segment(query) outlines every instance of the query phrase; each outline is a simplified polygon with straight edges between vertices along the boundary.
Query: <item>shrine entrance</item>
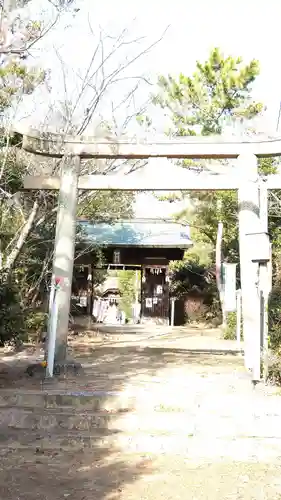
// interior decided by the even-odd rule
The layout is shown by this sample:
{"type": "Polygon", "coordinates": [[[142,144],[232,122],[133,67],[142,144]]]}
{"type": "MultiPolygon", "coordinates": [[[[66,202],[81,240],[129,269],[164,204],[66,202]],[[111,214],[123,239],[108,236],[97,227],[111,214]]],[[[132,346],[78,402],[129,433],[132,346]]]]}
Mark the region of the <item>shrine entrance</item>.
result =
{"type": "Polygon", "coordinates": [[[136,277],[133,284],[135,291],[130,310],[126,312],[126,321],[144,324],[161,324],[168,325],[172,323],[171,312],[171,304],[169,290],[169,265],[171,261],[182,260],[185,251],[193,245],[189,235],[189,227],[170,221],[164,221],[157,219],[131,219],[109,224],[86,221],[78,221],[78,226],[81,230],[82,237],[77,245],[72,288],[71,315],[88,315],[96,322],[101,323],[108,320],[105,309],[111,309],[115,308],[122,313],[120,290],[118,288],[118,280],[117,276],[119,271],[133,271],[136,277]],[[101,248],[103,259],[103,264],[96,264],[90,245],[101,248]],[[98,273],[103,273],[103,282],[105,286],[98,284],[98,273]]]}
{"type": "Polygon", "coordinates": [[[169,275],[168,266],[164,267],[155,265],[145,267],[144,270],[142,282],[142,292],[141,315],[141,322],[146,323],[163,324],[168,325],[172,323],[169,290],[169,275]]]}
{"type": "MultiPolygon", "coordinates": [[[[277,189],[281,184],[281,174],[268,175],[265,179],[259,175],[258,164],[258,157],[281,156],[281,140],[277,138],[266,141],[258,140],[237,142],[236,139],[226,142],[216,137],[195,138],[165,139],[159,142],[150,142],[146,139],[141,143],[137,137],[130,141],[123,139],[97,139],[83,136],[74,137],[63,134],[43,133],[39,130],[26,130],[22,132],[19,127],[17,133],[22,134],[22,147],[26,152],[62,159],[59,175],[44,175],[42,171],[27,177],[24,181],[24,189],[32,190],[37,189],[59,190],[59,200],[50,305],[57,304],[57,314],[51,314],[49,341],[50,363],[64,364],[66,362],[69,313],[74,254],[77,199],[79,190],[116,191],[180,191],[184,190],[199,191],[238,190],[238,211],[243,330],[245,349],[245,367],[252,372],[252,379],[255,383],[261,379],[261,351],[264,360],[268,359],[268,343],[267,308],[268,298],[271,287],[271,255],[268,235],[267,194],[268,189],[277,189]],[[207,172],[202,168],[202,175],[184,168],[179,175],[158,175],[145,178],[138,172],[119,175],[81,175],[81,161],[89,158],[99,160],[143,160],[153,158],[227,160],[235,163],[235,168],[232,173],[207,172]],[[263,300],[261,307],[261,295],[263,300]]],[[[52,377],[52,367],[47,371],[52,377]]]]}

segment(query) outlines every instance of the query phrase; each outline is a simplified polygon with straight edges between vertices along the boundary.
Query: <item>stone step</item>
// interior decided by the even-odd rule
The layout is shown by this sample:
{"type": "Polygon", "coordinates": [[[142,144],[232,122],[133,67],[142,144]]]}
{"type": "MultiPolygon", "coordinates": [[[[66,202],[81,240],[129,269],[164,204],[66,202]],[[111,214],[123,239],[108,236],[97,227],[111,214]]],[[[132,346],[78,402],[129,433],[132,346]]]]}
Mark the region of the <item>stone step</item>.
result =
{"type": "MultiPolygon", "coordinates": [[[[178,386],[176,390],[162,386],[158,387],[150,387],[149,392],[146,388],[135,385],[123,390],[119,392],[107,391],[69,391],[60,389],[56,390],[43,391],[37,390],[0,390],[0,408],[10,407],[25,408],[29,408],[60,409],[61,411],[75,409],[82,411],[86,410],[111,412],[130,411],[134,410],[145,411],[180,412],[190,411],[190,407],[197,411],[198,406],[196,394],[192,394],[188,389],[181,390],[178,386]]],[[[224,405],[227,409],[227,401],[225,400],[224,405]]]]}
{"type": "Polygon", "coordinates": [[[5,407],[0,411],[0,432],[6,429],[41,430],[46,431],[50,431],[58,429],[84,431],[104,433],[109,432],[173,432],[194,433],[195,414],[182,413],[148,412],[127,412],[121,411],[112,413],[92,411],[76,411],[66,408],[62,411],[54,408],[42,409],[38,408],[34,409],[29,408],[5,407]]]}
{"type": "Polygon", "coordinates": [[[128,411],[134,409],[135,399],[132,395],[123,392],[121,393],[105,391],[61,391],[25,391],[1,390],[0,395],[0,408],[10,407],[33,408],[72,408],[96,411],[114,412],[119,411],[128,411]]]}
{"type": "Polygon", "coordinates": [[[263,398],[250,391],[238,391],[222,394],[220,399],[211,397],[211,388],[205,387],[204,392],[198,388],[182,389],[180,387],[167,389],[161,385],[154,388],[150,385],[149,389],[141,387],[132,386],[120,392],[104,391],[77,391],[55,390],[44,391],[36,390],[0,390],[0,412],[3,408],[50,409],[69,412],[75,410],[83,412],[90,411],[95,412],[99,411],[109,413],[130,412],[134,410],[143,413],[161,412],[166,413],[187,413],[191,415],[208,415],[209,420],[218,415],[240,419],[241,412],[239,408],[243,407],[243,414],[246,419],[253,417],[259,418],[281,416],[281,397],[268,397],[265,411],[263,398]]]}
{"type": "Polygon", "coordinates": [[[281,438],[280,418],[276,416],[258,420],[252,417],[246,419],[238,418],[234,421],[230,418],[214,417],[206,419],[206,415],[191,413],[166,413],[162,412],[146,413],[133,412],[123,413],[83,412],[37,411],[25,410],[14,408],[4,408],[0,414],[0,432],[4,433],[12,429],[46,432],[59,431],[88,432],[103,436],[120,433],[135,435],[139,433],[146,434],[169,434],[177,436],[194,436],[198,435],[207,437],[211,436],[215,438],[228,437],[232,438],[239,437],[249,438],[253,437],[268,438],[281,438]]]}
{"type": "Polygon", "coordinates": [[[271,457],[280,458],[281,438],[247,438],[240,437],[232,438],[228,437],[216,438],[209,436],[195,436],[168,434],[164,435],[158,434],[149,435],[145,434],[128,435],[124,434],[118,434],[107,436],[101,436],[84,432],[50,433],[35,432],[31,433],[12,431],[0,435],[0,449],[1,455],[9,450],[28,450],[28,454],[32,450],[37,453],[64,451],[69,452],[85,451],[90,450],[98,455],[100,449],[103,453],[107,453],[146,454],[186,455],[187,457],[211,459],[227,457],[238,460],[254,459],[260,457],[264,459],[271,457]]]}
{"type": "Polygon", "coordinates": [[[80,410],[103,411],[112,413],[137,410],[172,412],[183,412],[189,409],[191,405],[187,390],[179,393],[173,392],[162,386],[148,391],[145,387],[133,386],[120,392],[106,391],[91,391],[87,390],[79,391],[69,391],[60,389],[47,391],[23,390],[19,391],[9,390],[0,390],[0,408],[10,407],[25,408],[41,408],[48,409],[55,408],[63,410],[75,409],[80,410]]]}
{"type": "Polygon", "coordinates": [[[187,435],[200,435],[217,437],[228,436],[250,437],[255,436],[273,438],[271,437],[281,438],[280,416],[267,416],[262,419],[257,419],[254,415],[240,416],[238,412],[235,418],[211,415],[206,418],[206,412],[197,412],[193,409],[188,412],[172,412],[156,411],[148,412],[124,411],[110,412],[72,409],[68,407],[62,408],[35,408],[3,407],[0,413],[0,433],[10,429],[29,430],[36,430],[44,432],[50,432],[54,430],[86,431],[104,435],[114,433],[169,433],[187,435]]]}

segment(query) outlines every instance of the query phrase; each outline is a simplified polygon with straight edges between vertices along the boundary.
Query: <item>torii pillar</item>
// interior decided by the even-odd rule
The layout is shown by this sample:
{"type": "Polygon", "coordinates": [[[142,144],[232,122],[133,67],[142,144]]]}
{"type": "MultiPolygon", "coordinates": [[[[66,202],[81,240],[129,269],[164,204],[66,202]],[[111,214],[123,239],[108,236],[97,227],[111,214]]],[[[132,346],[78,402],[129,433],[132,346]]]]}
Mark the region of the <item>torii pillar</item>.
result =
{"type": "MultiPolygon", "coordinates": [[[[56,158],[61,158],[60,171],[59,176],[60,180],[55,242],[54,248],[52,278],[49,305],[48,341],[50,337],[50,332],[53,316],[53,301],[56,292],[56,314],[54,366],[59,372],[67,367],[67,346],[69,322],[71,299],[73,270],[75,249],[76,229],[76,215],[78,192],[78,183],[81,159],[79,153],[79,146],[72,142],[65,144],[64,136],[42,133],[38,131],[34,131],[34,136],[24,136],[23,143],[23,148],[35,154],[40,154],[44,156],[56,158]],[[57,288],[55,283],[59,283],[57,288]]],[[[46,360],[48,356],[48,352],[49,342],[46,342],[45,355],[46,360]]],[[[52,187],[44,186],[48,189],[52,189],[52,187]]],[[[72,366],[73,362],[68,363],[72,366]]],[[[52,176],[48,179],[52,180],[52,176]]]]}
{"type": "Polygon", "coordinates": [[[239,237],[240,269],[240,274],[242,297],[242,306],[244,349],[244,357],[245,367],[252,372],[252,376],[253,380],[258,381],[260,377],[260,301],[258,285],[258,264],[252,261],[252,250],[249,245],[247,234],[261,231],[260,206],[260,201],[258,179],[258,161],[255,154],[243,154],[238,157],[238,174],[241,179],[245,179],[243,184],[238,190],[238,203],[239,237]]]}
{"type": "Polygon", "coordinates": [[[53,264],[52,281],[50,297],[49,320],[49,326],[50,324],[52,303],[54,294],[54,288],[56,280],[59,280],[59,286],[56,293],[57,315],[55,354],[54,365],[61,365],[65,362],[67,355],[67,341],[69,321],[71,297],[76,231],[76,218],[77,196],[78,180],[80,168],[80,160],[79,156],[69,155],[63,158],[61,168],[61,185],[59,193],[55,243],[54,249],[53,264]]]}

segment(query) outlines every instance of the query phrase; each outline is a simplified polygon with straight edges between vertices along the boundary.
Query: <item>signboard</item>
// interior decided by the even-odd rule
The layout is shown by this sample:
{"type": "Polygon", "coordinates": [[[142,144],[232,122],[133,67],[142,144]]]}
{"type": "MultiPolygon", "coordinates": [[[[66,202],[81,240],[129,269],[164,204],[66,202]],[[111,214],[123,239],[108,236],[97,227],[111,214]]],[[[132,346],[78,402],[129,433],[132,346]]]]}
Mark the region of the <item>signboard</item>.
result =
{"type": "Polygon", "coordinates": [[[263,262],[265,263],[270,261],[270,256],[271,248],[268,233],[264,232],[258,233],[252,233],[246,234],[248,244],[251,250],[251,260],[254,262],[263,262]]]}
{"type": "Polygon", "coordinates": [[[237,264],[229,263],[225,263],[222,265],[223,275],[223,300],[224,308],[225,312],[231,312],[236,311],[236,268],[237,264]]]}
{"type": "Polygon", "coordinates": [[[119,250],[115,250],[113,253],[113,264],[116,264],[117,265],[121,263],[121,259],[120,252],[119,250]]]}

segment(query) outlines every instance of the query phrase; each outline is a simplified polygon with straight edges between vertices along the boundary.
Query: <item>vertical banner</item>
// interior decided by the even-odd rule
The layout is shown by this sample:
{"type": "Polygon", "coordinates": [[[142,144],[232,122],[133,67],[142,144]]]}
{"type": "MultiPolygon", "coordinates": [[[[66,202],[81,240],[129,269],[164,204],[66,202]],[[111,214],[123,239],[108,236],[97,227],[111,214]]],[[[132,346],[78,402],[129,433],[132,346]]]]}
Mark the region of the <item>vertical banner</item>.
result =
{"type": "Polygon", "coordinates": [[[226,312],[232,312],[236,311],[236,270],[237,264],[229,263],[225,263],[222,265],[223,269],[223,277],[224,299],[224,308],[226,312]]]}
{"type": "Polygon", "coordinates": [[[217,233],[216,248],[216,276],[217,288],[220,295],[220,299],[222,299],[222,292],[223,294],[222,285],[222,263],[221,265],[222,257],[222,244],[223,230],[223,226],[222,222],[219,222],[218,227],[217,233]]]}

